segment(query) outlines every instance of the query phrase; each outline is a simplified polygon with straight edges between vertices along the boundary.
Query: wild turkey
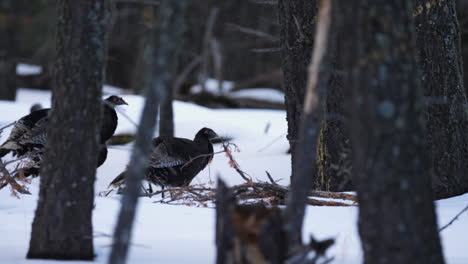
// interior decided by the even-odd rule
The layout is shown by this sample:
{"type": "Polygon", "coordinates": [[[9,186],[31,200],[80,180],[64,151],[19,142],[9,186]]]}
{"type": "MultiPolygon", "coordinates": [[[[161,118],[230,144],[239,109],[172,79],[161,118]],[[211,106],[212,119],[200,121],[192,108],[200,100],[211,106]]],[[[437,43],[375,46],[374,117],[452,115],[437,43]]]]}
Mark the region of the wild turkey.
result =
{"type": "MultiPolygon", "coordinates": [[[[183,186],[188,186],[197,174],[206,167],[213,157],[213,147],[211,140],[219,136],[211,129],[207,128],[203,128],[197,132],[193,141],[189,139],[172,137],[158,137],[153,139],[152,144],[154,148],[149,158],[148,166],[145,171],[145,176],[148,181],[152,183],[163,187],[168,186],[180,187],[183,186]]],[[[125,170],[111,182],[110,186],[117,187],[124,183],[125,177],[125,170]]]]}
{"type": "MultiPolygon", "coordinates": [[[[34,111],[18,120],[10,133],[8,138],[0,147],[0,158],[4,156],[11,151],[16,155],[20,156],[34,148],[43,148],[47,141],[47,129],[49,122],[48,115],[51,109],[49,108],[34,111]]],[[[113,135],[117,126],[118,119],[114,107],[117,105],[127,104],[122,98],[113,95],[104,100],[103,118],[100,136],[100,143],[103,144],[113,135]]]]}
{"type": "MultiPolygon", "coordinates": [[[[47,130],[49,123],[49,116],[50,108],[34,111],[18,120],[10,133],[9,137],[0,147],[0,158],[12,151],[14,156],[23,156],[29,152],[31,158],[34,162],[27,171],[35,172],[31,175],[37,175],[41,164],[43,150],[47,142],[47,130]]],[[[107,148],[105,143],[113,134],[117,126],[118,119],[114,107],[118,105],[128,104],[121,98],[113,95],[103,101],[103,117],[100,136],[99,159],[98,166],[100,166],[105,160],[107,156],[107,148]]]]}
{"type": "MultiPolygon", "coordinates": [[[[27,154],[30,160],[30,162],[25,164],[27,165],[22,168],[21,169],[24,177],[34,176],[38,176],[39,174],[42,163],[42,159],[44,152],[44,148],[39,148],[41,149],[35,149],[28,152],[27,154]]],[[[100,167],[105,161],[107,157],[108,152],[106,144],[99,144],[99,148],[98,161],[97,167],[100,167]]],[[[14,175],[16,176],[14,177],[18,176],[20,175],[14,175]]]]}

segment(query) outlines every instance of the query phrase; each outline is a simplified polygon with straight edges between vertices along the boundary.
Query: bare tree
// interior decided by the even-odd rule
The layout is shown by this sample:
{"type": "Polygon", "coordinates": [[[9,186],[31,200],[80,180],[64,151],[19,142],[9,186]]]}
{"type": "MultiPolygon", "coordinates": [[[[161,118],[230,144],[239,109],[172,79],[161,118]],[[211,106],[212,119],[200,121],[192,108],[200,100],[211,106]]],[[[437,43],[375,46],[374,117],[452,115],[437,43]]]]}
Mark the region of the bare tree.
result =
{"type": "Polygon", "coordinates": [[[342,55],[347,51],[339,49],[339,44],[343,35],[347,34],[346,29],[335,22],[340,15],[337,8],[332,8],[331,15],[331,21],[327,53],[324,60],[329,67],[325,69],[329,72],[325,90],[324,103],[324,117],[321,122],[318,146],[317,147],[317,172],[314,176],[314,184],[313,189],[329,191],[349,191],[354,189],[351,179],[352,159],[352,151],[349,140],[349,134],[345,125],[345,122],[349,115],[344,111],[345,89],[345,85],[343,82],[342,55]]]}
{"type": "Polygon", "coordinates": [[[330,23],[331,0],[320,0],[319,18],[317,25],[314,47],[311,63],[308,72],[308,80],[299,136],[298,145],[295,150],[296,152],[295,174],[291,182],[291,189],[288,195],[285,217],[286,218],[284,228],[288,236],[288,241],[289,247],[294,247],[298,245],[302,245],[302,225],[305,211],[305,207],[308,194],[313,182],[312,174],[316,171],[316,163],[310,161],[315,161],[319,127],[323,112],[323,108],[320,101],[323,97],[325,85],[328,76],[327,72],[321,70],[322,59],[327,48],[328,34],[330,23]],[[318,74],[320,70],[323,74],[318,74]]]}
{"type": "Polygon", "coordinates": [[[444,1],[437,5],[430,5],[428,0],[415,0],[414,13],[416,22],[417,42],[417,47],[421,77],[421,82],[426,98],[426,152],[428,156],[433,174],[433,189],[436,198],[445,198],[462,194],[468,191],[468,136],[468,120],[467,101],[463,81],[463,66],[460,43],[460,31],[455,8],[455,0],[444,1]]]}
{"type": "Polygon", "coordinates": [[[418,73],[416,54],[414,23],[412,13],[412,1],[361,0],[357,1],[335,1],[340,13],[339,23],[346,28],[347,33],[340,44],[342,50],[351,51],[344,54],[344,80],[350,87],[346,109],[353,116],[349,126],[353,148],[354,170],[360,208],[359,215],[359,231],[363,247],[365,263],[444,263],[436,223],[435,213],[431,190],[429,164],[425,156],[423,93],[418,78],[414,78],[418,73]]]}
{"type": "Polygon", "coordinates": [[[0,100],[15,100],[16,96],[16,70],[17,60],[16,56],[17,44],[16,37],[17,39],[18,21],[17,15],[18,10],[17,5],[18,5],[17,0],[5,0],[0,2],[0,38],[2,39],[0,42],[0,84],[2,87],[0,90],[0,100]]]}
{"type": "Polygon", "coordinates": [[[94,258],[91,217],[94,200],[94,184],[98,154],[98,138],[101,116],[101,90],[103,82],[103,73],[105,58],[105,36],[106,12],[104,0],[71,1],[63,0],[59,2],[59,13],[57,29],[57,57],[55,65],[55,83],[52,100],[52,108],[48,133],[48,142],[41,173],[40,193],[38,205],[32,227],[30,245],[27,258],[76,259],[90,260],[94,258]]]}
{"type": "Polygon", "coordinates": [[[159,100],[161,99],[161,92],[171,87],[170,79],[173,74],[178,57],[173,49],[180,40],[181,25],[177,23],[179,15],[183,14],[187,6],[187,0],[162,0],[159,11],[160,23],[160,29],[153,34],[157,34],[158,44],[153,59],[153,72],[146,90],[146,101],[138,131],[135,145],[126,175],[126,191],[122,199],[122,204],[117,223],[114,232],[113,244],[111,253],[109,259],[110,264],[126,263],[128,251],[133,225],[134,217],[140,191],[141,181],[151,148],[151,140],[153,136],[156,124],[156,120],[158,113],[159,100]]]}
{"type": "MultiPolygon", "coordinates": [[[[167,136],[171,137],[174,136],[173,93],[173,84],[176,78],[176,72],[180,53],[182,48],[183,39],[183,34],[186,29],[185,14],[186,6],[175,7],[174,12],[177,12],[173,16],[171,20],[162,20],[160,24],[159,23],[160,30],[171,30],[172,37],[176,40],[171,45],[166,48],[165,52],[168,53],[171,58],[178,58],[173,62],[165,67],[171,67],[166,70],[167,74],[161,80],[162,89],[161,92],[160,117],[160,129],[159,127],[160,136],[167,136]],[[178,26],[173,26],[164,24],[162,23],[172,23],[178,26]]],[[[166,5],[161,5],[161,12],[169,12],[169,9],[165,10],[162,10],[166,5]]],[[[162,38],[167,36],[161,32],[160,37],[162,38]]],[[[185,3],[185,0],[181,1],[185,3]]],[[[164,39],[159,41],[165,41],[164,39]]]]}
{"type": "Polygon", "coordinates": [[[292,172],[292,177],[296,176],[296,150],[295,150],[299,135],[299,127],[301,122],[307,77],[307,70],[310,60],[310,55],[312,51],[314,26],[317,10],[317,0],[278,0],[279,20],[281,31],[282,67],[283,72],[288,126],[288,138],[291,148],[292,172]]]}

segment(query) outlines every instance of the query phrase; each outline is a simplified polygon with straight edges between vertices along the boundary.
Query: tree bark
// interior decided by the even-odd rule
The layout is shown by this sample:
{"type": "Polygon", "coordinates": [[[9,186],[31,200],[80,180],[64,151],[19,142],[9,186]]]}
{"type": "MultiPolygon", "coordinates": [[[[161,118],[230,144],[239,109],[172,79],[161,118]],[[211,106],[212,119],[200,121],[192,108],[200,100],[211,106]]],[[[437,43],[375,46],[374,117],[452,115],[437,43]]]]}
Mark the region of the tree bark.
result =
{"type": "Polygon", "coordinates": [[[340,26],[336,22],[340,15],[336,8],[332,8],[331,14],[332,18],[327,56],[323,59],[330,65],[329,79],[326,83],[326,91],[324,111],[324,117],[321,123],[320,132],[317,150],[317,173],[315,176],[313,189],[319,190],[340,192],[354,190],[351,180],[352,160],[352,152],[349,140],[349,134],[345,126],[345,120],[350,116],[344,112],[344,105],[345,93],[342,72],[342,58],[344,51],[338,47],[343,35],[347,34],[344,27],[340,26]]]}
{"type": "Polygon", "coordinates": [[[152,76],[148,78],[149,82],[146,92],[146,101],[138,131],[135,146],[126,176],[126,191],[122,199],[122,205],[114,232],[114,237],[112,249],[109,259],[109,264],[117,264],[126,263],[136,209],[137,204],[140,191],[141,182],[151,149],[151,140],[153,136],[156,124],[156,118],[158,114],[158,108],[161,97],[161,91],[168,89],[167,86],[171,86],[170,79],[178,59],[177,53],[172,50],[181,40],[181,31],[177,16],[182,15],[187,6],[187,0],[162,0],[160,8],[160,30],[153,33],[158,35],[158,41],[157,50],[153,57],[153,69],[152,76]]]}
{"type": "Polygon", "coordinates": [[[468,74],[466,74],[468,71],[468,2],[464,0],[456,0],[456,8],[457,16],[459,23],[460,34],[461,42],[461,50],[463,61],[463,71],[465,74],[463,75],[464,85],[465,94],[468,95],[468,85],[466,85],[468,82],[468,74]]]}
{"type": "Polygon", "coordinates": [[[282,67],[284,79],[285,99],[287,113],[288,131],[288,138],[291,148],[292,178],[296,173],[296,146],[299,134],[299,129],[305,94],[305,88],[307,80],[307,68],[310,62],[310,55],[312,51],[313,39],[313,35],[317,10],[317,0],[279,0],[278,4],[279,20],[281,31],[282,67]]]}
{"type": "MultiPolygon", "coordinates": [[[[174,125],[173,102],[173,89],[172,91],[173,84],[176,78],[176,72],[178,65],[178,59],[182,49],[183,37],[186,27],[185,21],[186,3],[173,11],[176,15],[168,14],[164,14],[161,12],[171,12],[171,9],[161,9],[165,6],[160,6],[161,10],[160,16],[172,17],[170,19],[161,21],[160,26],[161,30],[166,30],[166,32],[161,32],[160,38],[166,38],[170,37],[176,40],[166,48],[165,52],[168,53],[171,58],[178,58],[174,62],[169,65],[167,65],[166,74],[162,80],[161,100],[160,111],[160,136],[174,137],[174,125]],[[172,25],[166,24],[168,23],[172,23],[172,25]]],[[[163,39],[162,41],[167,41],[163,39]]]]}
{"type": "Polygon", "coordinates": [[[458,195],[468,192],[468,135],[468,123],[467,100],[464,88],[463,77],[463,66],[460,42],[460,31],[457,19],[454,0],[443,1],[433,6],[429,0],[416,0],[414,11],[416,26],[421,83],[426,97],[426,115],[427,121],[426,150],[432,170],[432,181],[435,197],[439,199],[458,195]]]}
{"type": "Polygon", "coordinates": [[[314,46],[311,64],[308,69],[308,80],[303,112],[301,123],[298,145],[296,149],[296,159],[295,168],[296,174],[292,176],[290,191],[287,198],[284,229],[288,238],[288,244],[292,252],[298,245],[302,245],[302,227],[307,197],[313,182],[313,175],[316,170],[316,152],[319,130],[319,126],[323,113],[323,108],[322,103],[325,91],[325,84],[329,78],[328,69],[323,67],[327,63],[322,63],[327,47],[331,8],[331,0],[322,0],[320,5],[314,46]]]}
{"type": "Polygon", "coordinates": [[[436,224],[436,220],[431,190],[429,164],[424,154],[424,110],[422,89],[418,79],[413,77],[418,75],[417,67],[414,23],[412,17],[412,1],[362,0],[358,1],[340,1],[339,9],[342,15],[339,20],[348,32],[342,42],[343,50],[348,50],[344,57],[344,81],[349,85],[350,97],[346,106],[352,117],[350,131],[353,149],[355,180],[360,208],[359,215],[359,231],[363,247],[365,263],[444,263],[436,224]]]}
{"type": "Polygon", "coordinates": [[[27,258],[74,259],[90,260],[94,259],[92,225],[91,220],[94,197],[94,184],[98,153],[98,138],[101,120],[101,92],[105,59],[105,35],[106,13],[103,0],[71,1],[64,0],[59,2],[59,13],[57,29],[57,57],[55,67],[55,77],[56,85],[53,92],[48,141],[41,173],[39,201],[32,227],[30,245],[27,258]]]}
{"type": "Polygon", "coordinates": [[[17,87],[16,82],[16,70],[17,60],[16,56],[17,52],[17,35],[16,33],[18,29],[18,17],[17,0],[4,0],[0,2],[0,38],[2,39],[0,42],[0,83],[1,87],[0,92],[0,100],[9,100],[14,101],[16,97],[16,91],[17,87]]]}

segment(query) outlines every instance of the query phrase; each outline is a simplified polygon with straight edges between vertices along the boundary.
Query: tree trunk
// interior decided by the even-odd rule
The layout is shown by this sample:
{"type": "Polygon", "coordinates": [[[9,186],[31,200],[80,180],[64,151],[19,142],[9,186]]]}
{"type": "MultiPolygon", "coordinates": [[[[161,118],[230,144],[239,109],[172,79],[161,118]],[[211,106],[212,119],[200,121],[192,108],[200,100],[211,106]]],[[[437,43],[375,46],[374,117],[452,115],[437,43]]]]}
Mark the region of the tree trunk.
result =
{"type": "MultiPolygon", "coordinates": [[[[172,17],[172,20],[163,21],[159,24],[160,30],[165,30],[167,29],[171,31],[172,38],[176,40],[169,46],[165,52],[168,53],[171,58],[176,58],[173,63],[166,65],[166,73],[167,73],[161,81],[162,88],[161,93],[160,118],[160,136],[174,137],[173,97],[173,85],[176,78],[176,72],[178,64],[179,56],[183,46],[183,34],[186,29],[185,16],[186,4],[183,6],[176,10],[177,14],[172,17]],[[173,23],[178,26],[171,26],[163,23],[173,23]]],[[[162,38],[167,38],[167,33],[159,35],[162,38]]],[[[168,10],[164,10],[164,12],[168,12],[168,10]]]]}
{"type": "Polygon", "coordinates": [[[344,124],[346,119],[350,117],[345,113],[344,108],[345,93],[342,72],[342,61],[343,51],[339,49],[338,45],[341,41],[342,36],[347,33],[336,22],[337,18],[341,15],[337,10],[332,8],[332,19],[329,37],[329,48],[325,60],[330,66],[329,80],[326,84],[326,94],[325,98],[326,102],[324,112],[324,118],[321,123],[319,139],[317,150],[317,173],[314,179],[314,189],[328,191],[349,191],[354,189],[351,180],[352,158],[351,156],[352,152],[349,140],[349,134],[344,124]]]}
{"type": "Polygon", "coordinates": [[[456,0],[456,8],[457,16],[459,23],[461,43],[461,50],[463,61],[463,68],[464,76],[463,74],[464,86],[465,94],[468,95],[468,85],[466,85],[468,82],[468,74],[466,74],[468,71],[468,2],[465,0],[456,0]]]}
{"type": "Polygon", "coordinates": [[[0,38],[2,39],[0,42],[0,100],[9,100],[14,101],[16,97],[16,70],[17,60],[16,56],[17,44],[16,33],[18,29],[17,25],[18,21],[17,12],[18,12],[17,5],[17,0],[2,0],[0,3],[0,38]]]}
{"type": "Polygon", "coordinates": [[[288,139],[291,147],[292,177],[296,174],[295,167],[296,156],[295,151],[298,138],[300,122],[303,108],[303,103],[305,95],[305,88],[307,80],[307,70],[310,60],[313,42],[313,35],[317,10],[317,0],[279,0],[278,4],[279,16],[279,20],[281,31],[282,67],[284,79],[285,98],[287,114],[288,130],[288,139]]]}
{"type": "Polygon", "coordinates": [[[437,5],[431,5],[429,0],[415,0],[415,15],[417,38],[417,44],[422,85],[427,103],[426,110],[427,124],[426,149],[433,172],[432,183],[435,196],[439,199],[462,194],[468,191],[468,123],[467,100],[463,83],[463,66],[460,43],[460,32],[455,9],[455,0],[442,1],[437,5]]]}
{"type": "Polygon", "coordinates": [[[152,76],[148,77],[149,83],[146,90],[146,101],[137,135],[135,146],[126,176],[126,191],[122,199],[122,205],[114,232],[114,237],[112,249],[109,259],[109,264],[120,264],[126,262],[136,208],[141,185],[140,185],[151,149],[150,143],[154,133],[158,111],[159,102],[161,97],[161,92],[171,87],[170,79],[178,59],[178,54],[173,50],[181,40],[182,26],[177,22],[180,18],[177,16],[183,16],[187,7],[187,0],[162,0],[159,11],[160,29],[153,33],[158,35],[158,41],[157,50],[153,56],[153,68],[152,76]]]}
{"type": "Polygon", "coordinates": [[[57,58],[55,66],[56,74],[55,78],[56,84],[53,92],[48,141],[41,173],[40,196],[32,228],[28,258],[75,259],[90,260],[94,259],[92,225],[91,220],[94,197],[94,184],[98,153],[98,139],[101,116],[101,92],[105,59],[105,33],[106,11],[104,7],[104,0],[72,1],[63,0],[59,2],[59,13],[57,31],[57,58]]]}
{"type": "Polygon", "coordinates": [[[344,80],[349,86],[350,96],[346,108],[352,115],[350,131],[353,148],[354,170],[360,208],[359,215],[359,231],[363,247],[365,263],[444,263],[441,250],[431,190],[429,164],[424,154],[424,111],[422,89],[417,78],[417,68],[414,25],[412,17],[412,1],[362,0],[358,1],[335,1],[341,4],[333,6],[339,8],[342,15],[338,21],[347,28],[347,33],[342,42],[342,50],[352,51],[344,55],[344,80]]]}
{"type": "Polygon", "coordinates": [[[285,213],[285,223],[284,228],[288,238],[289,251],[293,251],[300,245],[302,245],[302,228],[306,202],[309,191],[313,183],[313,176],[316,169],[316,153],[319,130],[319,126],[323,113],[323,108],[322,103],[325,91],[326,83],[329,77],[329,72],[327,68],[323,69],[327,63],[321,63],[326,52],[330,22],[331,5],[330,0],[322,0],[320,5],[311,64],[308,68],[308,79],[302,119],[299,134],[298,144],[296,148],[295,175],[292,176],[290,191],[288,194],[285,213]]]}

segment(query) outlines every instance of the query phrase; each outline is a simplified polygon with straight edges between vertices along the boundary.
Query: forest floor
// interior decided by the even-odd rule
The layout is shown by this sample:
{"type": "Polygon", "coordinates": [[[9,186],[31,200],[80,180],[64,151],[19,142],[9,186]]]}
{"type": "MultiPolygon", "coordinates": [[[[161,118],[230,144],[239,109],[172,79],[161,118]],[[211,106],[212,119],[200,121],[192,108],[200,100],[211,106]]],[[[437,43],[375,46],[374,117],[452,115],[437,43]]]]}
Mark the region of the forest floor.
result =
{"type": "MultiPolygon", "coordinates": [[[[249,174],[254,180],[269,181],[265,171],[269,172],[278,183],[285,186],[289,185],[290,165],[290,158],[286,136],[287,129],[285,112],[276,110],[228,109],[209,109],[189,103],[174,102],[176,136],[192,138],[201,127],[210,127],[220,135],[230,137],[241,151],[232,153],[243,171],[249,174]]],[[[128,263],[215,263],[215,211],[211,203],[206,207],[196,203],[179,205],[160,203],[161,196],[140,198],[128,263]]],[[[0,263],[13,264],[28,263],[51,263],[51,261],[29,260],[25,259],[30,237],[31,226],[38,197],[39,179],[35,178],[28,186],[32,195],[22,195],[18,198],[12,196],[9,188],[0,189],[0,263]]],[[[326,254],[335,257],[335,264],[355,264],[362,263],[362,253],[357,228],[358,207],[308,206],[304,227],[304,237],[307,241],[311,233],[317,239],[336,238],[336,243],[326,254]]],[[[107,160],[98,170],[95,186],[95,208],[93,214],[94,236],[94,245],[97,256],[93,263],[107,263],[113,229],[120,206],[120,195],[112,192],[106,196],[109,182],[126,168],[132,144],[110,147],[107,160]]],[[[448,264],[468,264],[468,253],[466,242],[468,235],[468,213],[466,213],[441,233],[444,254],[448,264]]],[[[50,106],[50,92],[21,89],[18,93],[17,101],[13,103],[0,101],[0,128],[29,113],[30,105],[40,102],[45,108],[50,106]]],[[[244,183],[243,179],[230,167],[228,158],[223,153],[215,155],[212,163],[194,179],[192,183],[214,188],[219,176],[229,185],[244,183]]],[[[468,204],[468,194],[436,202],[439,227],[445,225],[468,204]]],[[[144,100],[139,96],[131,95],[121,95],[130,105],[119,108],[133,120],[138,121],[144,100]]],[[[135,133],[135,126],[119,113],[119,125],[116,133],[135,133]]],[[[2,143],[10,131],[7,128],[0,138],[2,143]]],[[[112,93],[119,91],[108,87],[105,91],[112,93]]],[[[215,151],[223,150],[221,145],[215,145],[215,151]]],[[[53,261],[58,264],[71,262],[53,261]]]]}

